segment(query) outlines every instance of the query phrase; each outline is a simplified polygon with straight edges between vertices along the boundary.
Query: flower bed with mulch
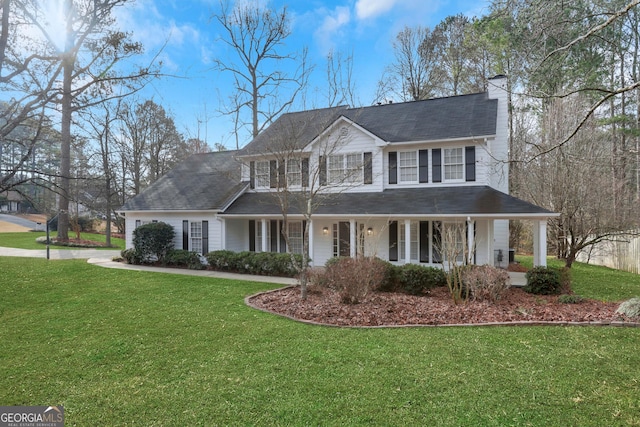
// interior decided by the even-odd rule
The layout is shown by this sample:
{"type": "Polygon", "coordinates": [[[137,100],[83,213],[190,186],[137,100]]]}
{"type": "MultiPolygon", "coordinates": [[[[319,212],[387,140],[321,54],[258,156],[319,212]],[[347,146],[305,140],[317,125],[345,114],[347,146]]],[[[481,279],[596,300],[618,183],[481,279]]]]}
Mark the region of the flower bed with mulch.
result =
{"type": "Polygon", "coordinates": [[[456,305],[452,300],[447,287],[434,288],[428,295],[416,296],[399,293],[388,293],[378,292],[372,293],[360,304],[343,304],[337,292],[326,288],[315,288],[310,292],[306,301],[301,301],[299,287],[289,287],[260,294],[247,298],[247,303],[256,308],[286,316],[298,320],[330,325],[356,327],[422,325],[492,324],[506,322],[517,322],[538,323],[555,322],[560,323],[589,322],[605,324],[633,323],[616,312],[619,303],[588,300],[576,304],[558,303],[558,296],[545,296],[529,294],[518,288],[510,288],[504,297],[495,303],[470,301],[456,305]]]}

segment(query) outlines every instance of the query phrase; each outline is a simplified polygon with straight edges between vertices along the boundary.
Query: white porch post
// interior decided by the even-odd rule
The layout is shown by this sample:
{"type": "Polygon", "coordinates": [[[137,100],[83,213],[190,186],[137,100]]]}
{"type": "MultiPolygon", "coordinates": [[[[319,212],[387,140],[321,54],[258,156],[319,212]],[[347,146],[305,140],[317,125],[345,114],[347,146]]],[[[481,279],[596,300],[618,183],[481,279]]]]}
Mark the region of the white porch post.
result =
{"type": "Polygon", "coordinates": [[[222,250],[226,250],[226,220],[222,218],[220,218],[221,226],[220,228],[221,232],[221,236],[220,249],[222,250]]]}
{"type": "Polygon", "coordinates": [[[357,253],[357,248],[356,243],[357,245],[356,232],[356,222],[353,218],[349,221],[350,225],[350,256],[351,258],[355,258],[357,253]]]}
{"type": "Polygon", "coordinates": [[[404,222],[405,226],[405,258],[404,262],[407,264],[411,263],[411,220],[406,219],[404,222]]]}
{"type": "Polygon", "coordinates": [[[310,265],[314,267],[314,233],[313,220],[309,220],[307,223],[308,231],[308,241],[309,251],[310,265]]]}
{"type": "Polygon", "coordinates": [[[267,220],[262,218],[261,223],[262,230],[261,233],[261,251],[263,252],[267,252],[267,220]]]}
{"type": "Polygon", "coordinates": [[[546,267],[547,263],[546,255],[547,253],[547,223],[546,219],[541,221],[534,221],[533,238],[534,242],[534,257],[533,262],[534,266],[541,266],[546,267]]]}
{"type": "Polygon", "coordinates": [[[473,264],[473,255],[475,244],[474,232],[475,228],[475,222],[468,216],[467,221],[467,264],[473,264]]]}

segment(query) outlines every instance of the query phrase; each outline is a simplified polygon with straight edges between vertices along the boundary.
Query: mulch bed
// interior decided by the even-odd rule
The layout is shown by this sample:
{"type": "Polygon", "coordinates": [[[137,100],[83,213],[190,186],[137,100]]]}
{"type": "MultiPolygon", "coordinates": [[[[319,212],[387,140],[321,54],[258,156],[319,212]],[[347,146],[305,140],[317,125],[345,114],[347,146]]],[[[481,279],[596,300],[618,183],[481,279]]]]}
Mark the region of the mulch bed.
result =
{"type": "Polygon", "coordinates": [[[273,291],[263,293],[247,298],[247,303],[256,308],[289,317],[298,320],[329,325],[355,327],[426,325],[492,324],[507,322],[536,323],[557,322],[562,324],[569,322],[591,322],[603,324],[634,323],[615,312],[620,303],[586,300],[577,304],[558,303],[558,296],[545,296],[529,294],[518,288],[510,288],[504,297],[495,303],[472,301],[455,305],[446,287],[437,288],[422,296],[415,296],[399,293],[374,292],[359,304],[343,304],[337,292],[326,288],[310,290],[307,301],[300,300],[300,287],[289,287],[273,291]]]}

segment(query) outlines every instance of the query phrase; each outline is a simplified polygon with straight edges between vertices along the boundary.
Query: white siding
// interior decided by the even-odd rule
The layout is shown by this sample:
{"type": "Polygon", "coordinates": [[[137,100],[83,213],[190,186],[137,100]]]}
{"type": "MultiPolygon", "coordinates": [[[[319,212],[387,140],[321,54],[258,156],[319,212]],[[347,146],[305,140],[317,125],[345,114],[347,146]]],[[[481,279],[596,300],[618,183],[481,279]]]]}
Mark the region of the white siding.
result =
{"type": "Polygon", "coordinates": [[[249,250],[248,220],[244,219],[225,219],[226,229],[226,236],[225,249],[228,250],[237,252],[249,250]]]}
{"type": "Polygon", "coordinates": [[[126,249],[133,248],[133,231],[136,226],[136,221],[139,220],[143,223],[151,222],[155,221],[167,223],[173,227],[175,232],[174,245],[176,249],[183,249],[183,221],[209,221],[209,251],[216,250],[219,246],[219,242],[221,231],[221,226],[216,214],[203,212],[201,213],[182,213],[174,212],[170,213],[156,212],[126,212],[125,221],[125,231],[126,249]]]}

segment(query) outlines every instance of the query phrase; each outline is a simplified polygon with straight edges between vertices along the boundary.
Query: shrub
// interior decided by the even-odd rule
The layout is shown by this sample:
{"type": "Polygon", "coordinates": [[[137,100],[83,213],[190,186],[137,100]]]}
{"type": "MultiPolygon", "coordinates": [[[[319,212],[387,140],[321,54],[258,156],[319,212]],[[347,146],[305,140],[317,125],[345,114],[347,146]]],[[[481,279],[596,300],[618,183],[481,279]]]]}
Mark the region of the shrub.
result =
{"type": "Polygon", "coordinates": [[[562,285],[559,272],[556,269],[538,266],[528,271],[525,275],[527,283],[523,288],[524,291],[534,294],[543,295],[560,294],[562,290],[562,285]]]}
{"type": "Polygon", "coordinates": [[[419,295],[433,288],[446,285],[446,275],[442,269],[434,267],[427,267],[414,264],[405,264],[398,268],[397,276],[401,289],[410,294],[415,295],[419,295]]]}
{"type": "Polygon", "coordinates": [[[399,272],[399,267],[397,267],[391,263],[380,259],[375,257],[376,262],[384,267],[384,272],[382,280],[377,290],[384,292],[396,292],[399,288],[399,280],[398,276],[399,272]]]}
{"type": "MultiPolygon", "coordinates": [[[[295,277],[299,271],[292,262],[292,255],[288,253],[256,252],[236,252],[225,250],[209,252],[206,257],[209,265],[211,269],[219,271],[226,271],[247,274],[276,276],[295,277]]],[[[302,255],[294,254],[293,256],[298,266],[302,265],[302,255]]]]}
{"type": "Polygon", "coordinates": [[[356,304],[360,302],[373,290],[379,288],[385,277],[386,265],[376,258],[370,257],[353,259],[353,258],[344,257],[329,260],[326,265],[325,274],[326,285],[338,291],[342,302],[349,304],[356,304]]]}
{"type": "Polygon", "coordinates": [[[510,278],[507,271],[488,265],[470,265],[461,270],[461,276],[463,287],[469,291],[471,298],[477,301],[486,301],[495,302],[502,298],[510,287],[510,278]]]}
{"type": "Polygon", "coordinates": [[[620,304],[620,305],[616,311],[616,313],[624,315],[630,318],[640,320],[640,298],[635,297],[620,304]]]}
{"type": "Polygon", "coordinates": [[[167,254],[174,246],[173,241],[175,232],[172,226],[163,222],[155,222],[142,225],[136,228],[133,233],[133,240],[134,248],[140,252],[144,261],[148,261],[155,260],[163,262],[167,254]]]}
{"type": "Polygon", "coordinates": [[[190,251],[179,249],[171,249],[167,254],[165,258],[165,264],[169,266],[186,267],[190,269],[199,270],[205,268],[201,261],[200,256],[197,252],[190,251]]]}
{"type": "Polygon", "coordinates": [[[584,299],[582,296],[574,294],[563,294],[558,297],[558,301],[559,303],[568,304],[576,304],[580,303],[584,301],[584,299]]]}
{"type": "Polygon", "coordinates": [[[142,255],[139,251],[134,248],[130,249],[129,249],[121,251],[121,255],[124,260],[129,264],[138,265],[143,263],[143,259],[142,255]]]}
{"type": "Polygon", "coordinates": [[[563,267],[558,270],[561,287],[562,288],[561,292],[568,294],[571,294],[572,290],[572,282],[571,269],[568,267],[563,267]]]}

